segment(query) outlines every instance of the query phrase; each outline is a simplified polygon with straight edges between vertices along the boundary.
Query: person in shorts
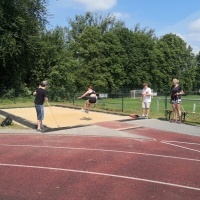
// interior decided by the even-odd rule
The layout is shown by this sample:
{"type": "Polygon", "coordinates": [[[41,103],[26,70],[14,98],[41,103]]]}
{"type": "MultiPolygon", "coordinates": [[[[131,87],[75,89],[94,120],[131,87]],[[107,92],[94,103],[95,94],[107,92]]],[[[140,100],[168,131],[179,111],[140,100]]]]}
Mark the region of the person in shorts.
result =
{"type": "Polygon", "coordinates": [[[169,121],[172,122],[182,123],[181,122],[181,95],[184,94],[184,93],[180,85],[179,84],[179,80],[177,79],[173,79],[173,86],[171,88],[171,101],[173,113],[173,119],[169,121]],[[178,117],[178,122],[177,119],[177,115],[178,117]]]}
{"type": "Polygon", "coordinates": [[[148,118],[149,116],[150,106],[151,102],[152,94],[151,88],[149,88],[147,83],[144,83],[143,86],[142,95],[141,93],[142,108],[142,115],[139,117],[144,118],[148,118]]]}
{"type": "Polygon", "coordinates": [[[87,90],[82,96],[78,97],[78,99],[80,99],[84,97],[88,96],[88,101],[87,99],[84,105],[84,108],[81,110],[84,112],[89,113],[90,105],[92,104],[96,104],[97,100],[97,96],[95,91],[94,91],[92,86],[89,86],[87,90]]]}
{"type": "Polygon", "coordinates": [[[42,131],[44,127],[43,127],[44,111],[44,101],[48,101],[47,93],[46,89],[48,84],[47,85],[47,81],[42,81],[40,85],[33,94],[35,97],[35,101],[34,99],[35,106],[37,117],[37,131],[43,132],[42,131]]]}

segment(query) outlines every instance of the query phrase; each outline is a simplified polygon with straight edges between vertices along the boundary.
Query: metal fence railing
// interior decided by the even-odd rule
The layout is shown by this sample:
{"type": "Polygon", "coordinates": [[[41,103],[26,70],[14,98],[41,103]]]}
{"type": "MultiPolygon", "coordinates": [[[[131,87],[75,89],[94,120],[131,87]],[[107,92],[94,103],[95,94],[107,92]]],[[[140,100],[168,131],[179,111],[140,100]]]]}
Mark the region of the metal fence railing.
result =
{"type": "MultiPolygon", "coordinates": [[[[114,93],[98,92],[98,99],[97,104],[91,106],[91,109],[101,110],[114,112],[118,112],[126,114],[136,114],[141,115],[141,104],[140,97],[131,98],[131,92],[123,92],[114,93]]],[[[186,121],[194,123],[200,124],[200,94],[195,94],[197,95],[191,94],[193,95],[182,96],[182,102],[181,106],[182,110],[187,111],[186,121]]],[[[34,98],[31,94],[27,93],[25,95],[15,96],[16,92],[10,92],[9,96],[7,95],[1,94],[0,103],[0,109],[6,107],[29,106],[33,106],[34,98]]],[[[161,118],[166,119],[166,115],[165,110],[167,109],[171,109],[170,99],[169,95],[162,94],[158,93],[158,96],[153,96],[150,111],[150,118],[161,118]]],[[[65,98],[58,97],[59,101],[54,101],[50,94],[49,101],[59,105],[60,104],[70,106],[83,107],[84,103],[87,98],[78,100],[77,97],[82,95],[82,92],[77,92],[73,94],[66,94],[65,98]]]]}

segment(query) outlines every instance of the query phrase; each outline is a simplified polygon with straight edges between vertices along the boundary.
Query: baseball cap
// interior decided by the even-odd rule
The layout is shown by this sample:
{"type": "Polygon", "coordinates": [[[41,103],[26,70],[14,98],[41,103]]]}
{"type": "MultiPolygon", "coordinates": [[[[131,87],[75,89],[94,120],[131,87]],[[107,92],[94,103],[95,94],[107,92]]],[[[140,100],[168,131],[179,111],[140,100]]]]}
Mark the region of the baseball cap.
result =
{"type": "Polygon", "coordinates": [[[45,86],[49,84],[48,83],[47,81],[42,81],[41,84],[41,86],[45,86]]]}

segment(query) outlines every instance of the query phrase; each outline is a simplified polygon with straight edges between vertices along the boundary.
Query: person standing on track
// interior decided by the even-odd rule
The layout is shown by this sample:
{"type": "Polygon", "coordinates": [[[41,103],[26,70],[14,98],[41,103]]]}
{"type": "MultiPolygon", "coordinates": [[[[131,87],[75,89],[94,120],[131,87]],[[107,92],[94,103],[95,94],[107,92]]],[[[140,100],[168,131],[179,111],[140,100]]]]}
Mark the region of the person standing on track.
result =
{"type": "Polygon", "coordinates": [[[152,93],[151,88],[149,88],[147,83],[144,83],[143,86],[142,95],[141,93],[142,108],[142,114],[141,118],[145,118],[148,119],[149,115],[151,101],[152,93]]]}
{"type": "Polygon", "coordinates": [[[170,122],[174,122],[181,123],[182,118],[181,113],[181,95],[184,94],[184,93],[180,85],[179,84],[179,80],[174,78],[173,81],[173,86],[171,88],[171,101],[173,113],[173,120],[170,120],[170,122]],[[177,115],[178,117],[178,122],[177,119],[177,115]]]}
{"type": "Polygon", "coordinates": [[[82,111],[87,113],[88,115],[89,113],[90,105],[93,104],[95,104],[97,101],[97,96],[95,91],[94,91],[92,86],[89,86],[86,92],[81,96],[76,99],[80,99],[87,96],[89,97],[88,100],[87,99],[84,105],[84,109],[83,107],[82,111]]]}
{"type": "Polygon", "coordinates": [[[42,81],[40,85],[33,94],[35,97],[35,102],[34,100],[35,106],[37,117],[37,131],[38,131],[42,132],[43,126],[43,122],[42,122],[44,118],[44,105],[43,107],[44,101],[48,101],[47,93],[46,89],[48,85],[47,82],[48,81],[42,81]]]}

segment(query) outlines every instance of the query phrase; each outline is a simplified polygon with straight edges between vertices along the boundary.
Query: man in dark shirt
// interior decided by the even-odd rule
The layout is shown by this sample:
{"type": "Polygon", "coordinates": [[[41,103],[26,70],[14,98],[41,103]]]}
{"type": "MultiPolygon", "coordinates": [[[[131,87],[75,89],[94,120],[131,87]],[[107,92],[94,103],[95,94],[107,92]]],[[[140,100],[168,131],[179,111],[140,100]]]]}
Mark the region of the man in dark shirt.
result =
{"type": "Polygon", "coordinates": [[[46,89],[48,84],[47,85],[47,81],[42,81],[39,87],[39,89],[38,87],[34,93],[33,91],[33,95],[35,95],[35,102],[34,100],[35,106],[37,117],[37,131],[38,131],[42,132],[43,126],[42,120],[44,119],[44,105],[43,107],[44,101],[48,101],[47,93],[46,89]]]}

